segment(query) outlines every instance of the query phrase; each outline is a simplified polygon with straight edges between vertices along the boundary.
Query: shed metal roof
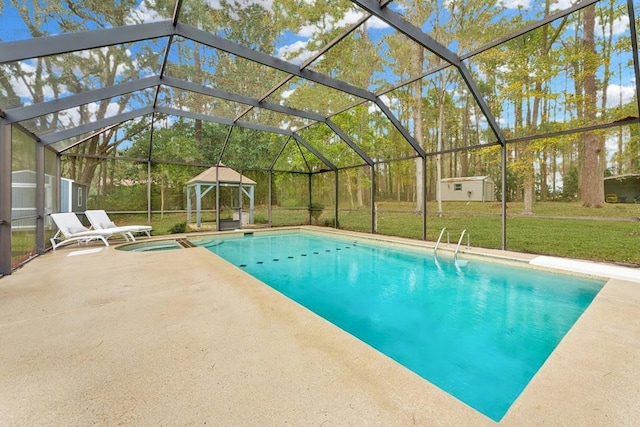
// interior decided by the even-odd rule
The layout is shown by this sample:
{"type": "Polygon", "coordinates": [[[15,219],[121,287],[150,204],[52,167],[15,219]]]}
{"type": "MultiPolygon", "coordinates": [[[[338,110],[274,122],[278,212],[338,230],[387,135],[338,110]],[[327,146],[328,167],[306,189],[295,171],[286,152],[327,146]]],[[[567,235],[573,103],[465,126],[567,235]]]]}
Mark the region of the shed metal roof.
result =
{"type": "Polygon", "coordinates": [[[442,182],[453,182],[472,181],[482,181],[489,180],[493,182],[492,178],[488,176],[472,176],[468,177],[458,177],[446,178],[439,180],[442,182]]]}

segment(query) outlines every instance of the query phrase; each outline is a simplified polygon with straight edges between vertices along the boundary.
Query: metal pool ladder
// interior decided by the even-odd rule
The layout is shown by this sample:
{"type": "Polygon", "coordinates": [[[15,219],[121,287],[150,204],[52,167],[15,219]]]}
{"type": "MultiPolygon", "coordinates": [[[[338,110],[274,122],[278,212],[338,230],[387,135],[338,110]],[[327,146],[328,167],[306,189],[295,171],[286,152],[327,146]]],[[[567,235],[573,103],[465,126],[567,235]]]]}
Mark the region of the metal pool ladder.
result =
{"type": "MultiPolygon", "coordinates": [[[[446,230],[446,227],[443,227],[437,240],[436,244],[434,248],[434,258],[436,255],[436,253],[442,238],[446,230]]],[[[449,233],[447,230],[447,244],[449,244],[449,233]]]]}
{"type": "MultiPolygon", "coordinates": [[[[461,243],[462,243],[463,239],[464,236],[467,230],[465,228],[462,232],[460,237],[456,248],[454,254],[454,261],[457,261],[457,255],[459,251],[461,243]]],[[[471,247],[470,246],[470,238],[468,232],[467,234],[467,248],[471,247]]]]}

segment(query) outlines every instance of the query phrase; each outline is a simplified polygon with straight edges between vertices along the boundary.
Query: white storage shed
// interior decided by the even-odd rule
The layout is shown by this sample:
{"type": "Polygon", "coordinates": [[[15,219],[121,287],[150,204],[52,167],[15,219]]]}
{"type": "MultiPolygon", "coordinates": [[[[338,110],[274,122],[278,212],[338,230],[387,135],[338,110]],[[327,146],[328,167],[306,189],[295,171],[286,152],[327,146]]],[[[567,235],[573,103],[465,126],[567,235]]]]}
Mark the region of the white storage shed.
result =
{"type": "Polygon", "coordinates": [[[71,179],[65,178],[61,178],[60,182],[61,196],[61,201],[60,212],[73,212],[82,213],[87,210],[88,187],[86,185],[80,184],[71,179]]]}
{"type": "Polygon", "coordinates": [[[491,177],[487,176],[474,176],[470,177],[461,177],[441,179],[440,183],[441,195],[442,201],[478,201],[482,202],[495,201],[495,183],[491,177]]]}

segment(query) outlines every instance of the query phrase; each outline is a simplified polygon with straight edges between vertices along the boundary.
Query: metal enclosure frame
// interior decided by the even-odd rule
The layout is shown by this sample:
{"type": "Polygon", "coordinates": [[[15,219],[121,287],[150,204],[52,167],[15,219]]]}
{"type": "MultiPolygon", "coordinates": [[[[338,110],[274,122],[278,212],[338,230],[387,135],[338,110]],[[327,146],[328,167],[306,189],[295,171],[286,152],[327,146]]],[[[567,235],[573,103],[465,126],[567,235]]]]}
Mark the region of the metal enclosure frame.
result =
{"type": "MultiPolygon", "coordinates": [[[[153,104],[104,119],[45,135],[31,135],[36,142],[37,209],[36,232],[37,254],[45,251],[44,171],[45,151],[51,144],[86,134],[90,135],[57,153],[57,178],[60,179],[60,157],[70,155],[69,149],[126,121],[152,115],[150,149],[148,159],[136,159],[147,163],[147,219],[151,222],[151,174],[154,120],[158,113],[218,123],[230,126],[227,142],[233,128],[237,127],[289,136],[269,168],[262,170],[268,174],[268,223],[271,227],[273,171],[288,142],[293,140],[314,155],[327,169],[314,170],[307,164],[309,188],[309,208],[312,203],[312,176],[318,173],[335,173],[335,227],[339,228],[339,171],[345,169],[336,166],[298,133],[305,127],[295,131],[241,121],[251,109],[259,108],[305,119],[315,123],[323,123],[370,168],[371,233],[376,233],[376,165],[385,161],[374,160],[353,141],[332,119],[335,115],[369,101],[377,106],[409,145],[426,170],[426,157],[453,151],[426,152],[380,97],[400,86],[374,93],[310,69],[310,64],[345,38],[371,17],[376,17],[443,60],[444,64],[400,84],[405,85],[451,66],[457,70],[483,114],[497,140],[481,146],[499,145],[501,150],[501,194],[506,194],[507,145],[514,143],[567,134],[639,123],[637,116],[613,122],[522,138],[506,139],[500,127],[464,61],[483,52],[598,2],[600,0],[585,0],[464,55],[459,56],[387,7],[390,1],[350,0],[367,13],[356,22],[348,27],[316,53],[299,66],[228,40],[179,21],[183,0],[176,0],[171,20],[4,43],[0,43],[0,64],[158,38],[167,38],[159,75],[93,90],[46,102],[0,111],[0,274],[11,274],[11,213],[12,127],[24,130],[20,123],[41,116],[130,93],[156,88],[153,104]],[[286,73],[288,77],[279,82],[264,94],[255,98],[202,85],[164,75],[174,37],[181,37],[286,73]],[[300,78],[353,96],[358,99],[354,104],[327,116],[266,101],[268,97],[295,77],[300,78]],[[234,120],[200,112],[186,111],[157,105],[158,93],[165,86],[243,104],[247,106],[234,120]]],[[[636,13],[633,0],[627,0],[637,103],[640,111],[640,65],[635,17],[636,13]]],[[[426,172],[422,188],[422,240],[427,238],[426,172]]],[[[506,250],[506,198],[502,197],[501,220],[501,248],[506,250]]],[[[217,201],[217,218],[219,222],[219,201],[217,201]]],[[[470,150],[478,147],[470,146],[463,149],[470,150]]]]}

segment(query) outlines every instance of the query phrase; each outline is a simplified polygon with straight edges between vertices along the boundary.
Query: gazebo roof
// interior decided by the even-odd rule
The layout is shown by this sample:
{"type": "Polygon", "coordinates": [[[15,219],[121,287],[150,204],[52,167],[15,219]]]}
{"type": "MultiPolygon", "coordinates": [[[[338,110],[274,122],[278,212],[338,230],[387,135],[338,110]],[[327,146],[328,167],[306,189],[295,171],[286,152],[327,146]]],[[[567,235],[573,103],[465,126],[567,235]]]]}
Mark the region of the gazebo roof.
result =
{"type": "Polygon", "coordinates": [[[226,166],[222,165],[220,166],[214,166],[206,170],[195,177],[188,181],[188,185],[199,183],[212,183],[214,184],[219,181],[221,183],[230,183],[248,185],[256,185],[256,182],[232,169],[226,166]]]}

